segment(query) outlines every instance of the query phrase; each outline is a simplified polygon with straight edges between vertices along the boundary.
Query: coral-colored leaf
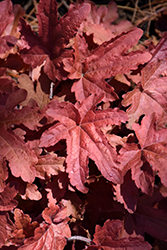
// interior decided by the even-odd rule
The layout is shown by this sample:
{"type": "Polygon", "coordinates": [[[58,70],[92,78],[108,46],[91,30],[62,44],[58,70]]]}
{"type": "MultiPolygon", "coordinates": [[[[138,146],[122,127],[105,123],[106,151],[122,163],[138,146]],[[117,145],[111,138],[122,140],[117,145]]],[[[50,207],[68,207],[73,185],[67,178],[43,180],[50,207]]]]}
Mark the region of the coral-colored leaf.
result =
{"type": "Polygon", "coordinates": [[[11,131],[7,131],[5,127],[1,127],[0,132],[0,155],[1,157],[5,157],[9,162],[9,166],[13,175],[16,177],[20,177],[25,181],[29,182],[33,182],[35,178],[35,170],[34,166],[37,162],[37,158],[32,150],[29,149],[26,145],[24,141],[23,141],[11,131]]]}
{"type": "Polygon", "coordinates": [[[90,95],[90,97],[83,101],[81,105],[77,102],[75,106],[70,103],[58,103],[55,99],[50,103],[47,111],[46,112],[47,114],[60,122],[60,125],[55,125],[45,132],[43,134],[39,145],[47,147],[55,144],[61,139],[66,139],[67,143],[67,171],[69,174],[70,180],[72,185],[77,187],[81,191],[86,193],[87,189],[84,185],[89,171],[88,166],[88,158],[94,160],[98,168],[105,178],[115,183],[119,183],[122,181],[120,172],[115,161],[116,159],[116,152],[110,144],[100,128],[111,124],[116,124],[118,125],[127,120],[126,115],[124,112],[117,109],[95,110],[94,106],[102,100],[103,96],[90,95]]]}
{"type": "Polygon", "coordinates": [[[122,102],[123,106],[131,106],[127,110],[127,114],[129,115],[128,126],[130,129],[133,123],[139,120],[140,116],[144,114],[149,116],[152,112],[153,109],[159,120],[159,127],[162,128],[167,122],[167,95],[166,97],[167,87],[166,63],[167,53],[167,34],[161,40],[155,49],[151,52],[153,56],[149,63],[142,69],[141,82],[142,83],[138,83],[134,90],[124,95],[124,99],[122,102]],[[154,107],[154,109],[151,108],[154,107]]]}
{"type": "Polygon", "coordinates": [[[63,157],[58,157],[56,154],[52,153],[53,154],[39,156],[38,158],[38,162],[35,166],[36,172],[36,177],[38,177],[44,180],[47,175],[48,177],[52,175],[58,175],[59,172],[64,172],[65,170],[64,166],[63,165],[65,158],[63,157]]]}
{"type": "Polygon", "coordinates": [[[44,67],[44,70],[51,80],[55,81],[56,78],[60,79],[65,77],[66,73],[62,71],[61,62],[61,57],[68,55],[69,56],[71,52],[65,51],[65,47],[68,43],[70,38],[74,36],[83,20],[84,20],[89,12],[90,8],[89,4],[83,4],[76,7],[71,7],[66,15],[65,15],[59,20],[57,20],[57,4],[56,0],[51,0],[47,1],[45,0],[41,0],[38,9],[38,13],[37,17],[39,22],[39,36],[37,36],[25,22],[22,18],[21,23],[21,30],[22,38],[27,44],[27,50],[26,48],[21,51],[22,56],[24,61],[34,67],[41,64],[46,60],[44,67]]]}
{"type": "Polygon", "coordinates": [[[128,236],[130,237],[121,237],[121,230],[123,225],[121,221],[119,220],[112,220],[112,221],[108,219],[104,224],[103,227],[96,225],[96,227],[93,241],[98,245],[99,245],[105,250],[141,250],[145,249],[149,250],[152,248],[150,244],[149,246],[149,243],[145,242],[143,238],[139,236],[134,237],[128,236]]]}
{"type": "Polygon", "coordinates": [[[35,230],[34,237],[28,238],[28,239],[24,241],[24,245],[20,247],[19,248],[19,249],[30,250],[39,250],[43,248],[47,250],[63,250],[66,244],[66,238],[68,238],[71,236],[71,232],[69,227],[67,223],[68,223],[68,219],[66,217],[66,209],[61,209],[56,205],[52,204],[51,207],[46,208],[43,212],[43,215],[44,219],[50,224],[47,224],[41,223],[40,227],[36,228],[35,230]]]}
{"type": "Polygon", "coordinates": [[[133,27],[132,23],[126,20],[122,21],[117,24],[116,25],[112,24],[118,17],[117,10],[117,6],[115,2],[114,1],[110,1],[108,5],[109,6],[100,6],[98,9],[96,6],[93,2],[89,1],[84,1],[91,4],[91,10],[88,16],[85,21],[81,24],[81,28],[80,29],[88,36],[92,34],[93,34],[93,42],[99,45],[106,41],[108,41],[112,38],[118,35],[122,32],[124,32],[128,30],[133,27]]]}
{"type": "Polygon", "coordinates": [[[21,199],[27,199],[27,198],[31,200],[40,200],[42,197],[41,193],[38,191],[38,187],[34,184],[27,183],[27,185],[25,195],[20,196],[23,198],[21,199]]]}
{"type": "Polygon", "coordinates": [[[93,51],[89,52],[86,47],[84,38],[79,35],[76,36],[74,45],[73,45],[75,52],[75,59],[68,58],[62,59],[65,66],[64,69],[70,73],[69,78],[72,79],[80,79],[76,81],[72,87],[72,91],[75,91],[76,99],[81,102],[82,101],[91,94],[97,94],[104,93],[104,101],[110,100],[111,101],[116,100],[117,96],[114,92],[113,88],[108,84],[104,80],[114,75],[128,72],[129,70],[136,69],[139,64],[142,64],[150,60],[151,56],[148,52],[138,51],[127,53],[128,49],[130,49],[133,45],[137,43],[142,34],[142,30],[136,28],[128,32],[106,42],[99,46],[93,51]]]}

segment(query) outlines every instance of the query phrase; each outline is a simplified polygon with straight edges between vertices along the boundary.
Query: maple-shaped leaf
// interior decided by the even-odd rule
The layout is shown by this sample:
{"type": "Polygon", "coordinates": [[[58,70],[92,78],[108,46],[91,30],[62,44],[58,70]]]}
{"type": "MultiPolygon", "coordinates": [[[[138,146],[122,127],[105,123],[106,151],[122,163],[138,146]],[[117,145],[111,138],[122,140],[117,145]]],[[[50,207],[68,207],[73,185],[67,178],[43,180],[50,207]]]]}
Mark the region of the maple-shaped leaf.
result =
{"type": "Polygon", "coordinates": [[[35,229],[34,236],[29,238],[24,241],[24,245],[17,249],[26,250],[40,250],[44,248],[44,249],[49,250],[60,250],[64,249],[65,246],[67,242],[66,243],[66,238],[68,238],[71,236],[71,232],[69,227],[67,223],[68,223],[68,219],[66,215],[66,208],[64,208],[60,209],[57,205],[52,204],[50,207],[46,208],[45,209],[42,214],[44,219],[48,223],[41,223],[39,227],[35,229]]]}
{"type": "Polygon", "coordinates": [[[112,101],[117,99],[117,95],[115,94],[114,89],[104,80],[118,74],[125,73],[132,69],[136,69],[139,64],[142,64],[150,60],[151,56],[148,52],[138,51],[127,52],[133,45],[137,43],[142,34],[142,30],[138,28],[134,28],[126,33],[120,35],[110,41],[106,42],[99,46],[94,50],[88,52],[87,45],[85,39],[78,34],[75,38],[73,47],[75,51],[74,58],[63,58],[64,69],[69,72],[68,78],[73,79],[78,79],[74,83],[71,90],[75,93],[77,101],[82,101],[91,94],[97,94],[104,93],[104,102],[108,101],[112,101]]]}
{"type": "Polygon", "coordinates": [[[167,156],[167,147],[166,143],[167,139],[167,130],[166,128],[158,130],[157,131],[155,123],[156,121],[155,113],[152,114],[152,115],[144,117],[141,123],[141,125],[137,124],[134,123],[132,126],[139,141],[141,149],[142,158],[145,158],[152,168],[158,175],[161,179],[161,181],[166,187],[167,185],[167,178],[166,180],[167,172],[166,164],[167,156]]]}
{"type": "Polygon", "coordinates": [[[22,19],[20,20],[21,26],[20,31],[22,35],[22,39],[24,43],[20,43],[21,47],[23,44],[23,50],[21,50],[21,55],[25,63],[30,64],[34,68],[39,65],[40,65],[45,61],[44,67],[44,71],[48,76],[51,80],[55,81],[56,78],[59,79],[66,77],[67,73],[62,69],[62,58],[71,55],[71,53],[69,50],[65,50],[66,45],[69,43],[69,39],[74,36],[83,20],[85,19],[88,14],[90,10],[89,4],[84,4],[76,6],[78,7],[71,6],[67,14],[63,16],[60,20],[58,20],[57,13],[57,4],[56,0],[41,0],[38,6],[38,12],[37,16],[39,29],[38,36],[33,32],[28,24],[22,19]]]}
{"type": "Polygon", "coordinates": [[[117,108],[114,109],[98,110],[93,109],[103,98],[102,96],[91,95],[80,104],[78,102],[74,105],[71,103],[60,103],[56,100],[51,101],[46,112],[50,116],[59,122],[43,133],[39,147],[48,147],[55,144],[62,139],[66,139],[67,145],[67,167],[66,171],[69,173],[70,183],[82,192],[87,192],[87,189],[84,185],[89,171],[88,166],[88,158],[91,158],[95,163],[105,178],[115,183],[119,183],[122,181],[120,172],[115,161],[116,159],[116,151],[109,143],[106,137],[103,133],[100,128],[107,125],[112,124],[120,125],[121,123],[126,121],[127,117],[125,113],[117,108]]]}
{"type": "Polygon", "coordinates": [[[99,45],[106,41],[108,41],[112,38],[120,34],[121,32],[126,31],[133,27],[132,23],[126,20],[122,21],[117,24],[112,24],[118,17],[117,9],[117,5],[114,1],[110,1],[107,7],[103,5],[104,6],[97,7],[93,2],[89,1],[84,1],[91,4],[91,10],[88,16],[85,21],[82,22],[80,29],[88,36],[92,34],[93,34],[93,42],[99,45]]]}
{"type": "Polygon", "coordinates": [[[143,237],[139,236],[127,236],[125,237],[121,236],[121,232],[123,225],[122,221],[118,220],[109,220],[109,219],[104,223],[103,227],[96,225],[94,237],[93,241],[98,245],[101,246],[101,249],[106,250],[133,250],[143,250],[143,249],[147,250],[151,250],[152,248],[150,244],[148,242],[144,241],[143,237]]]}
{"type": "Polygon", "coordinates": [[[167,49],[167,35],[164,36],[156,47],[156,48],[151,51],[152,58],[142,70],[141,73],[141,82],[137,83],[135,89],[128,93],[123,96],[123,100],[122,102],[123,106],[130,106],[126,111],[129,117],[128,124],[128,128],[132,128],[132,124],[138,121],[142,114],[148,115],[152,113],[152,109],[156,114],[159,121],[159,127],[162,128],[167,122],[167,94],[166,96],[167,90],[167,73],[166,69],[167,49]]]}
{"type": "Polygon", "coordinates": [[[167,182],[166,177],[167,173],[166,166],[167,152],[166,141],[167,133],[167,129],[163,129],[157,130],[155,125],[156,121],[155,113],[150,116],[145,116],[142,121],[140,125],[134,123],[132,126],[139,141],[140,147],[134,143],[130,144],[125,144],[123,148],[119,152],[118,160],[120,164],[120,169],[122,169],[122,174],[125,175],[128,170],[131,169],[132,179],[135,183],[138,188],[139,188],[145,193],[152,196],[155,178],[155,173],[161,178],[161,182],[167,187],[167,182]]]}
{"type": "Polygon", "coordinates": [[[119,152],[118,161],[120,164],[120,169],[122,169],[122,172],[123,176],[126,174],[129,169],[131,169],[131,176],[137,187],[144,193],[149,194],[147,195],[152,195],[155,178],[153,171],[150,165],[142,156],[142,151],[138,146],[137,144],[133,143],[125,143],[124,145],[119,152]]]}

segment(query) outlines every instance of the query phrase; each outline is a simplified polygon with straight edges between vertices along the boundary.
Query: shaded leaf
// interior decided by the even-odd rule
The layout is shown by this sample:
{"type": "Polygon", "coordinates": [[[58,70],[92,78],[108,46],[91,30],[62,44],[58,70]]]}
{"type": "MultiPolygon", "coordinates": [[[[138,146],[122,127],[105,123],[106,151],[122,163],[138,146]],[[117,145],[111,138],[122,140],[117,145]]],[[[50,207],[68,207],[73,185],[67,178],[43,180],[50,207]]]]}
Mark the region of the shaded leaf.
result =
{"type": "Polygon", "coordinates": [[[126,143],[123,148],[119,151],[118,161],[120,162],[120,167],[122,170],[122,174],[125,175],[128,170],[131,169],[131,173],[132,179],[135,183],[138,188],[142,190],[142,192],[152,196],[155,178],[155,177],[152,169],[148,162],[142,157],[142,152],[136,144],[132,143],[126,143]]]}
{"type": "Polygon", "coordinates": [[[166,144],[167,136],[167,129],[156,130],[155,124],[156,118],[155,119],[155,114],[152,114],[152,115],[144,117],[141,123],[141,127],[139,124],[133,124],[133,128],[139,141],[141,148],[142,157],[144,157],[149,163],[153,170],[154,171],[158,174],[161,179],[161,181],[166,187],[167,185],[167,178],[166,180],[167,172],[166,166],[167,154],[167,148],[166,144]]]}
{"type": "Polygon", "coordinates": [[[150,244],[144,241],[143,237],[139,236],[133,237],[129,236],[125,237],[121,237],[121,230],[123,225],[121,221],[119,220],[108,220],[104,223],[103,227],[96,225],[94,237],[94,240],[93,240],[96,244],[101,246],[103,250],[128,250],[132,249],[137,250],[141,250],[146,249],[151,250],[152,248],[150,244]]]}
{"type": "Polygon", "coordinates": [[[34,229],[38,227],[38,223],[34,221],[35,222],[31,222],[31,219],[29,215],[24,213],[23,211],[17,208],[14,211],[14,221],[15,219],[14,228],[12,234],[12,238],[9,240],[14,244],[22,244],[25,239],[26,238],[30,237],[34,235],[34,229]]]}
{"type": "Polygon", "coordinates": [[[6,184],[5,182],[8,177],[8,172],[7,165],[5,160],[0,159],[0,192],[3,192],[4,188],[5,188],[6,184]]]}
{"type": "Polygon", "coordinates": [[[25,23],[25,21],[21,18],[21,26],[20,31],[22,35],[22,39],[27,45],[27,49],[22,43],[23,50],[21,51],[21,55],[25,63],[30,64],[33,68],[41,64],[46,60],[44,67],[44,71],[48,76],[51,80],[55,81],[56,78],[59,79],[65,78],[67,74],[62,69],[61,65],[62,57],[71,56],[71,51],[65,51],[65,47],[68,43],[70,38],[74,36],[83,20],[85,19],[90,9],[89,4],[83,4],[76,7],[71,7],[66,15],[64,15],[59,21],[57,18],[57,4],[56,0],[51,0],[47,1],[45,0],[41,0],[38,6],[38,12],[37,17],[39,24],[39,36],[36,35],[31,29],[29,25],[25,23]]]}
{"type": "Polygon", "coordinates": [[[114,185],[113,187],[115,191],[114,193],[116,196],[116,200],[119,202],[124,204],[125,209],[127,209],[129,213],[133,213],[136,209],[137,205],[137,201],[139,194],[139,192],[135,184],[132,180],[130,174],[130,172],[129,172],[125,175],[123,184],[119,185],[118,183],[115,187],[114,185]]]}
{"type": "Polygon", "coordinates": [[[154,208],[144,204],[139,204],[137,209],[136,211],[132,216],[134,224],[137,230],[139,230],[140,229],[143,233],[146,232],[152,236],[162,240],[167,240],[167,217],[166,212],[162,211],[164,210],[156,209],[154,208]]]}
{"type": "Polygon", "coordinates": [[[14,197],[17,195],[18,191],[16,190],[14,185],[12,186],[11,187],[9,183],[4,189],[5,190],[1,193],[0,194],[0,211],[6,211],[14,209],[17,205],[18,203],[15,199],[14,201],[14,197]]]}

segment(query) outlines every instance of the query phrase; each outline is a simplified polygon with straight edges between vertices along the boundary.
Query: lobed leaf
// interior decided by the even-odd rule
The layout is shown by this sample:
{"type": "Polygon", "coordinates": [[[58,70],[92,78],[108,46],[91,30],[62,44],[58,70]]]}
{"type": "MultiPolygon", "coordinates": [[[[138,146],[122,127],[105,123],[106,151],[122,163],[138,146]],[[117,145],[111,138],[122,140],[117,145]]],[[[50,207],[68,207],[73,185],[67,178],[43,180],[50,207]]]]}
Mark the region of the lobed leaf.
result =
{"type": "Polygon", "coordinates": [[[119,74],[125,73],[131,70],[137,69],[139,64],[143,64],[150,60],[151,56],[148,52],[138,51],[126,53],[133,45],[137,43],[143,32],[138,28],[134,28],[126,33],[122,34],[111,40],[100,45],[94,50],[90,52],[87,49],[84,38],[79,35],[77,35],[74,41],[75,42],[73,46],[75,51],[75,59],[67,58],[63,59],[64,69],[70,73],[68,77],[71,79],[79,79],[73,84],[72,89],[76,96],[77,101],[81,102],[91,94],[104,94],[103,102],[113,101],[118,98],[114,91],[113,87],[112,87],[103,80],[119,74]]]}
{"type": "Polygon", "coordinates": [[[83,20],[85,19],[90,9],[89,4],[83,4],[76,7],[71,7],[66,15],[65,15],[59,20],[57,20],[57,4],[56,0],[49,0],[46,5],[46,0],[41,0],[38,9],[38,13],[37,17],[39,22],[39,36],[35,35],[35,34],[31,29],[29,25],[28,26],[22,18],[20,24],[20,31],[22,35],[22,40],[24,43],[20,43],[22,47],[21,55],[25,63],[29,64],[33,67],[40,65],[46,60],[44,67],[44,71],[48,76],[51,80],[60,79],[66,77],[66,73],[62,71],[61,64],[62,60],[61,57],[68,56],[72,55],[70,51],[65,51],[65,48],[68,43],[70,38],[74,36],[83,20]],[[24,46],[25,41],[27,44],[27,48],[24,46]]]}
{"type": "Polygon", "coordinates": [[[72,103],[58,103],[55,99],[50,103],[46,112],[50,116],[60,122],[49,129],[48,131],[44,132],[40,140],[40,146],[44,146],[47,147],[56,144],[61,139],[66,139],[67,145],[67,167],[66,171],[69,173],[70,183],[82,192],[87,192],[87,189],[84,185],[89,171],[88,166],[88,158],[90,158],[94,161],[104,177],[109,180],[119,184],[122,180],[120,171],[116,163],[116,152],[110,144],[100,128],[109,124],[114,124],[118,125],[126,121],[127,118],[125,113],[117,109],[98,110],[94,110],[94,106],[104,97],[102,96],[92,95],[80,104],[76,103],[75,107],[72,103]]]}
{"type": "Polygon", "coordinates": [[[153,109],[159,121],[159,127],[162,128],[167,122],[167,102],[166,89],[167,83],[166,85],[167,80],[166,71],[167,46],[167,35],[164,36],[159,43],[156,48],[152,50],[151,55],[152,53],[152,58],[141,71],[141,83],[137,83],[137,85],[134,90],[124,95],[123,98],[124,98],[122,102],[123,106],[128,106],[127,113],[129,117],[128,124],[128,128],[132,128],[132,124],[138,121],[141,115],[151,115],[153,109]]]}

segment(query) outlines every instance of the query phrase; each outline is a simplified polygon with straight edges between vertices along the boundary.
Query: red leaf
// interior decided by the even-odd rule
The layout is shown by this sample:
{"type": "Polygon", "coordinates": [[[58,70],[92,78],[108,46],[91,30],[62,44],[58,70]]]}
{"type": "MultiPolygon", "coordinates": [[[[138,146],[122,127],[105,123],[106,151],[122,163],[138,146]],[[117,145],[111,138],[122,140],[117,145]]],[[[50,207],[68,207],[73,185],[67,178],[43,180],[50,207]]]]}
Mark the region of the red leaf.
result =
{"type": "Polygon", "coordinates": [[[122,102],[123,106],[131,106],[127,110],[127,114],[129,115],[128,128],[131,128],[133,123],[137,121],[142,114],[149,115],[152,113],[152,109],[155,112],[158,119],[159,127],[162,128],[167,122],[167,98],[166,94],[167,90],[166,79],[167,79],[166,72],[167,44],[167,34],[161,40],[157,46],[152,52],[153,57],[142,70],[141,83],[138,83],[134,90],[124,95],[124,99],[122,102]]]}
{"type": "Polygon", "coordinates": [[[130,236],[124,237],[121,236],[122,224],[123,223],[119,220],[114,220],[110,221],[109,219],[104,223],[103,227],[96,225],[94,237],[94,240],[93,240],[96,244],[101,246],[103,250],[133,250],[141,250],[145,249],[149,250],[152,248],[150,244],[149,246],[149,243],[145,242],[143,238],[139,236],[133,237],[130,236]]]}
{"type": "Polygon", "coordinates": [[[5,160],[2,160],[1,158],[0,163],[0,192],[4,192],[3,191],[6,185],[5,181],[8,177],[8,170],[6,165],[7,165],[5,160]]]}
{"type": "Polygon", "coordinates": [[[69,219],[66,219],[66,209],[59,209],[59,207],[53,204],[52,203],[51,207],[45,209],[42,214],[44,218],[49,224],[50,225],[42,223],[41,223],[40,227],[36,228],[35,230],[34,237],[32,237],[24,241],[24,245],[20,247],[19,248],[19,249],[30,250],[39,250],[43,248],[47,250],[63,250],[66,244],[66,238],[68,238],[71,236],[71,232],[69,227],[67,223],[69,219]]]}
{"type": "Polygon", "coordinates": [[[153,170],[157,172],[157,173],[161,179],[162,183],[166,186],[167,186],[167,178],[166,180],[167,172],[166,164],[167,158],[167,148],[166,144],[167,138],[167,129],[156,130],[155,123],[155,115],[153,114],[150,116],[145,116],[141,122],[141,126],[138,124],[133,124],[132,126],[134,130],[139,141],[141,147],[142,157],[144,157],[149,163],[153,170]]]}
{"type": "Polygon", "coordinates": [[[26,182],[33,182],[35,178],[35,170],[34,166],[36,162],[37,164],[37,158],[32,150],[30,150],[22,140],[11,131],[7,131],[5,127],[1,127],[0,132],[0,155],[1,157],[5,157],[9,162],[9,166],[13,175],[16,177],[20,177],[26,182]]]}
{"type": "Polygon", "coordinates": [[[58,157],[56,154],[52,153],[51,154],[39,156],[38,158],[38,162],[35,166],[36,172],[36,177],[40,178],[41,179],[45,179],[46,176],[50,177],[52,175],[58,175],[58,174],[60,171],[63,172],[65,171],[65,169],[63,165],[65,158],[63,157],[58,157]]]}
{"type": "Polygon", "coordinates": [[[4,212],[0,212],[0,247],[4,246],[5,244],[6,242],[7,244],[8,239],[11,237],[13,228],[13,226],[14,228],[13,223],[10,218],[8,213],[4,212]]]}
{"type": "Polygon", "coordinates": [[[52,127],[42,135],[40,142],[40,146],[48,147],[57,143],[61,139],[66,139],[67,143],[67,171],[69,174],[71,184],[84,193],[88,191],[84,184],[88,175],[88,158],[90,158],[94,161],[104,177],[110,181],[115,183],[119,183],[122,181],[120,172],[115,161],[116,159],[116,152],[110,144],[100,128],[104,126],[115,124],[118,125],[126,121],[126,114],[122,111],[115,109],[97,110],[93,109],[97,103],[102,100],[103,96],[99,96],[91,95],[90,97],[83,101],[81,105],[77,102],[75,106],[70,103],[58,103],[55,99],[50,103],[46,112],[47,114],[60,122],[52,127]]]}
{"type": "Polygon", "coordinates": [[[142,192],[148,194],[148,195],[152,195],[155,178],[152,170],[148,162],[142,158],[142,152],[135,143],[130,143],[132,144],[126,143],[123,148],[119,151],[118,161],[120,162],[120,167],[122,170],[122,174],[125,175],[128,170],[131,169],[132,180],[133,180],[138,188],[142,190],[142,192]]]}
{"type": "Polygon", "coordinates": [[[0,211],[6,211],[14,209],[17,205],[18,203],[17,201],[13,199],[17,194],[18,191],[16,190],[14,185],[12,186],[11,187],[9,183],[4,189],[5,190],[1,193],[0,194],[0,211]]]}
{"type": "Polygon", "coordinates": [[[125,175],[123,184],[119,185],[118,183],[116,186],[113,186],[116,192],[115,193],[117,201],[124,204],[125,209],[127,209],[129,213],[133,213],[136,209],[137,205],[137,199],[139,195],[139,192],[136,186],[132,180],[130,174],[130,172],[129,172],[125,175]]]}
{"type": "Polygon", "coordinates": [[[56,10],[57,8],[57,4],[56,0],[51,0],[47,1],[45,0],[41,0],[38,9],[38,13],[37,17],[39,22],[39,36],[37,36],[25,22],[22,18],[21,23],[21,30],[22,38],[27,44],[27,49],[22,50],[21,54],[25,63],[30,64],[33,68],[41,64],[46,60],[44,67],[44,70],[51,80],[55,81],[56,78],[60,79],[66,76],[66,73],[62,71],[61,62],[61,57],[67,56],[71,55],[71,52],[65,51],[65,47],[68,43],[70,38],[74,36],[81,23],[85,18],[89,12],[90,8],[89,4],[83,4],[76,7],[71,7],[66,15],[65,15],[59,20],[57,20],[57,14],[56,10]]]}
{"type": "Polygon", "coordinates": [[[17,208],[14,211],[14,218],[15,222],[14,227],[12,234],[12,238],[9,240],[14,244],[21,244],[25,239],[26,238],[30,237],[34,235],[34,229],[38,227],[38,223],[34,221],[34,222],[31,223],[31,219],[28,214],[24,214],[23,211],[17,208]]]}
{"type": "Polygon", "coordinates": [[[100,6],[98,9],[97,7],[93,2],[89,1],[85,1],[85,2],[89,2],[91,5],[91,11],[88,16],[86,20],[81,24],[81,30],[88,36],[92,34],[93,34],[93,39],[94,43],[99,44],[99,45],[106,41],[108,41],[112,38],[128,30],[133,27],[132,23],[126,20],[122,21],[117,24],[116,25],[112,24],[118,17],[117,10],[117,6],[115,2],[114,1],[110,1],[108,5],[109,6],[100,6]]]}
{"type": "Polygon", "coordinates": [[[137,230],[139,230],[140,229],[143,233],[146,232],[152,236],[162,240],[167,240],[167,217],[166,212],[165,212],[162,210],[153,208],[147,205],[143,204],[139,204],[136,212],[132,215],[133,221],[137,230]]]}
{"type": "MultiPolygon", "coordinates": [[[[46,105],[47,105],[50,99],[48,94],[44,93],[44,91],[42,91],[41,86],[39,81],[37,81],[35,90],[34,88],[34,84],[30,78],[25,74],[21,74],[19,77],[18,82],[19,80],[18,87],[27,91],[27,96],[26,100],[24,100],[21,104],[22,106],[26,106],[29,102],[32,99],[36,101],[40,110],[46,105]]],[[[33,110],[35,108],[34,106],[33,110]]]]}
{"type": "Polygon", "coordinates": [[[91,94],[97,94],[104,93],[104,101],[112,101],[117,99],[117,96],[114,92],[112,87],[103,80],[117,74],[125,73],[133,69],[137,69],[137,66],[146,62],[150,60],[151,56],[148,52],[138,51],[127,53],[128,49],[130,49],[133,45],[137,43],[142,34],[142,30],[135,28],[129,31],[128,32],[106,42],[99,46],[94,50],[90,52],[87,49],[84,38],[77,35],[73,46],[75,51],[75,59],[68,58],[62,59],[65,66],[64,69],[70,73],[69,78],[72,79],[80,79],[76,81],[72,87],[72,91],[75,91],[76,99],[81,102],[82,101],[91,94]]]}
{"type": "Polygon", "coordinates": [[[1,16],[0,23],[0,37],[3,33],[3,32],[9,23],[13,21],[14,17],[14,14],[12,12],[12,2],[9,0],[4,0],[6,1],[2,1],[0,4],[0,18],[1,16]]]}
{"type": "Polygon", "coordinates": [[[20,196],[23,198],[21,199],[27,199],[27,198],[31,200],[40,200],[42,197],[41,193],[38,191],[38,187],[34,184],[27,183],[27,185],[25,195],[20,196]]]}

